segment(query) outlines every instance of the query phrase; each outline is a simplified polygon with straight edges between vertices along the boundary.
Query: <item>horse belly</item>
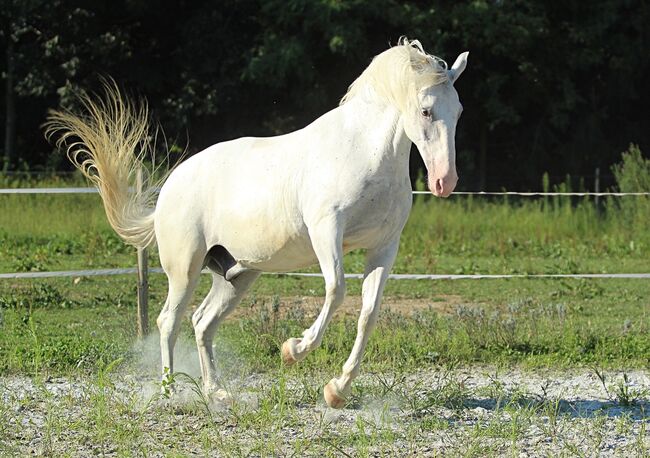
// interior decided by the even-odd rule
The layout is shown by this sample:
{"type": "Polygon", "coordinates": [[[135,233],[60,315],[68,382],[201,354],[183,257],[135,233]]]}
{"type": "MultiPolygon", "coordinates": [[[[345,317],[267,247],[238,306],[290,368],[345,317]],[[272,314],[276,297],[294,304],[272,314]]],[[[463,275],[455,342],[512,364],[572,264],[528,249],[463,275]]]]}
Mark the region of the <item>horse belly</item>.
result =
{"type": "Polygon", "coordinates": [[[303,225],[289,223],[281,220],[262,217],[255,217],[239,221],[230,219],[228,223],[228,234],[222,234],[219,241],[232,255],[239,263],[248,268],[264,271],[275,272],[287,271],[311,265],[318,262],[308,235],[307,228],[303,225]]]}

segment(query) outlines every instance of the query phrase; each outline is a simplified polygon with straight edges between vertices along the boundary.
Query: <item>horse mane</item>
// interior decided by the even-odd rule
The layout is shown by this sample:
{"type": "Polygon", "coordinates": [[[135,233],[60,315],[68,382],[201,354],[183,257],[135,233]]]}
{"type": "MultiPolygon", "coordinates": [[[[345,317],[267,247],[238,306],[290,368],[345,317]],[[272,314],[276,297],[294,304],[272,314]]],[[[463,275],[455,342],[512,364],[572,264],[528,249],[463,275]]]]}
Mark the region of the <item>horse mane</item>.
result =
{"type": "Polygon", "coordinates": [[[384,100],[401,111],[405,111],[420,89],[444,83],[449,79],[446,62],[438,57],[427,54],[418,40],[409,40],[405,37],[401,37],[396,45],[376,56],[364,71],[349,87],[346,93],[340,101],[341,106],[362,92],[366,86],[371,86],[378,97],[384,100]]]}

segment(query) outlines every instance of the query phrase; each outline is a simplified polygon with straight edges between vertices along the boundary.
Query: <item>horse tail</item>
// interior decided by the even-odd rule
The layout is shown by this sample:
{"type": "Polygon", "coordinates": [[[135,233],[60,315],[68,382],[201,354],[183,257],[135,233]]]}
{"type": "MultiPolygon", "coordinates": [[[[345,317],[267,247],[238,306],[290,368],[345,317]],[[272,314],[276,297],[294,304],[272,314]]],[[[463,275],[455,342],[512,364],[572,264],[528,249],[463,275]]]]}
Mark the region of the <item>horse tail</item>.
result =
{"type": "Polygon", "coordinates": [[[111,81],[104,83],[105,98],[92,98],[86,94],[80,94],[78,98],[84,111],[84,115],[78,115],[69,110],[58,111],[50,110],[44,127],[47,139],[57,136],[56,147],[64,147],[68,157],[78,170],[97,187],[103,202],[108,221],[117,234],[127,243],[139,248],[147,247],[155,241],[154,214],[157,190],[172,170],[167,170],[159,180],[153,178],[160,167],[153,166],[148,170],[144,165],[144,159],[152,155],[155,136],[150,135],[147,104],[143,101],[137,104],[122,97],[115,83],[111,81]],[[136,180],[141,180],[141,186],[136,186],[136,180]]]}

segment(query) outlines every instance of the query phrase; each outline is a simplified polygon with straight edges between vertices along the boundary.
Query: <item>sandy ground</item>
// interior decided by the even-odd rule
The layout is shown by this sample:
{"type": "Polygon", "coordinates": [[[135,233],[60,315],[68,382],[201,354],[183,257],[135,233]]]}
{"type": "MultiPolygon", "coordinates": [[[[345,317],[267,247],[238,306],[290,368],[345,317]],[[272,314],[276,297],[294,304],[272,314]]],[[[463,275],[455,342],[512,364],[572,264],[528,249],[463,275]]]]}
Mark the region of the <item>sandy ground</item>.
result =
{"type": "MultiPolygon", "coordinates": [[[[475,368],[429,369],[409,374],[364,374],[357,380],[369,394],[354,400],[348,408],[337,410],[327,408],[321,399],[317,404],[300,402],[305,381],[288,382],[289,397],[294,399],[292,415],[270,428],[260,422],[260,431],[238,424],[232,408],[217,402],[210,404],[211,414],[207,416],[189,387],[182,388],[170,399],[158,400],[155,384],[141,377],[114,374],[104,386],[96,380],[55,378],[38,381],[24,377],[0,378],[0,395],[3,416],[0,452],[7,456],[30,455],[115,456],[124,455],[124,444],[116,444],[96,433],[102,421],[121,419],[117,422],[141,429],[133,443],[132,455],[164,456],[171,452],[187,456],[266,455],[255,452],[257,443],[263,435],[269,435],[275,455],[294,454],[296,441],[330,441],[334,438],[358,434],[360,422],[365,425],[365,434],[384,434],[387,440],[362,452],[395,456],[454,456],[487,447],[491,455],[520,456],[644,456],[649,448],[650,373],[641,370],[627,371],[625,386],[633,398],[629,405],[623,404],[614,387],[624,380],[624,372],[608,372],[604,388],[595,371],[587,369],[565,372],[506,370],[475,368]],[[209,452],[196,440],[201,431],[220,436],[223,444],[209,452]],[[123,407],[132,399],[138,400],[132,413],[123,407]],[[128,420],[137,411],[137,421],[128,420]],[[440,402],[427,402],[438,396],[440,402]]],[[[252,374],[231,387],[237,412],[260,410],[260,396],[271,381],[265,374],[252,374]]],[[[333,445],[333,455],[357,455],[360,451],[356,445],[346,445],[333,445]]],[[[318,455],[322,452],[306,448],[299,455],[318,455]]]]}
{"type": "MultiPolygon", "coordinates": [[[[252,373],[228,382],[234,405],[198,396],[188,381],[179,381],[176,393],[170,398],[161,397],[156,375],[159,356],[156,336],[152,336],[135,352],[141,355],[139,375],[115,373],[105,377],[50,378],[0,377],[0,456],[368,456],[650,456],[650,370],[606,371],[604,384],[594,369],[584,368],[565,371],[506,369],[476,366],[447,368],[430,367],[411,373],[363,374],[355,382],[355,395],[347,407],[341,410],[327,409],[321,394],[328,377],[302,376],[299,366],[285,374],[285,404],[273,405],[278,375],[252,373]]],[[[448,314],[461,302],[460,297],[442,296],[431,299],[385,299],[382,309],[407,315],[429,308],[448,314]]],[[[194,342],[179,342],[176,348],[177,369],[198,378],[199,370],[194,342]]],[[[299,306],[307,317],[316,317],[322,305],[322,297],[280,298],[279,316],[299,306]]],[[[359,297],[348,298],[336,313],[357,316],[360,308],[359,297]]],[[[240,306],[228,319],[236,319],[256,309],[240,306]]],[[[269,298],[263,298],[264,307],[271,307],[269,298]]]]}

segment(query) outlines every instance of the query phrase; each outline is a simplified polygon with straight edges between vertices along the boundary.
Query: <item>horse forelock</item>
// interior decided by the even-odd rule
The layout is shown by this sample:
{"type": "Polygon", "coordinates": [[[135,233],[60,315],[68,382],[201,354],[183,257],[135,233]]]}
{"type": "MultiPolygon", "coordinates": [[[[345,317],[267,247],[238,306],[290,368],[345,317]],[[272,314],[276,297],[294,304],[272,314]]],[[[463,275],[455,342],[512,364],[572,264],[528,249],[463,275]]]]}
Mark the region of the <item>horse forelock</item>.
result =
{"type": "Polygon", "coordinates": [[[376,56],[364,71],[349,87],[347,92],[340,102],[341,105],[358,95],[369,86],[373,89],[375,95],[394,106],[401,111],[405,111],[409,104],[413,103],[419,90],[428,87],[444,83],[449,79],[446,62],[438,57],[427,54],[418,40],[412,40],[402,37],[396,46],[392,47],[376,56]]]}

